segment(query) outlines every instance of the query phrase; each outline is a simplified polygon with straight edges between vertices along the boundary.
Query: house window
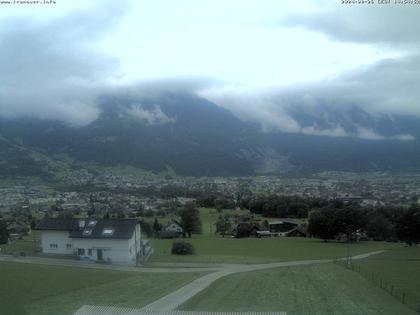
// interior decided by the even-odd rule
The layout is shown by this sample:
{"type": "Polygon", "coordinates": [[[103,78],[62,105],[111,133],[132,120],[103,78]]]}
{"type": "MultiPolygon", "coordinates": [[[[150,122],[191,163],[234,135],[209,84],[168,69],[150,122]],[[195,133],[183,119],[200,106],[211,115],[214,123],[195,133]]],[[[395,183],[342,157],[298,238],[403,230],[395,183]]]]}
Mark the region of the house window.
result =
{"type": "Polygon", "coordinates": [[[57,249],[58,248],[58,244],[50,244],[50,248],[53,249],[57,249]]]}
{"type": "Polygon", "coordinates": [[[88,224],[89,227],[94,227],[96,225],[97,221],[95,220],[90,220],[88,224]]]}
{"type": "Polygon", "coordinates": [[[83,235],[86,236],[90,236],[92,233],[92,229],[86,229],[83,231],[83,235]]]}
{"type": "Polygon", "coordinates": [[[92,249],[88,249],[88,255],[91,256],[92,256],[92,249]]]}
{"type": "Polygon", "coordinates": [[[81,256],[85,255],[85,249],[83,248],[78,248],[78,255],[81,256]]]}
{"type": "Polygon", "coordinates": [[[107,236],[112,236],[114,233],[114,228],[104,228],[102,232],[102,235],[107,236]]]}
{"type": "Polygon", "coordinates": [[[66,244],[66,248],[69,249],[73,248],[72,247],[72,244],[66,244]]]}

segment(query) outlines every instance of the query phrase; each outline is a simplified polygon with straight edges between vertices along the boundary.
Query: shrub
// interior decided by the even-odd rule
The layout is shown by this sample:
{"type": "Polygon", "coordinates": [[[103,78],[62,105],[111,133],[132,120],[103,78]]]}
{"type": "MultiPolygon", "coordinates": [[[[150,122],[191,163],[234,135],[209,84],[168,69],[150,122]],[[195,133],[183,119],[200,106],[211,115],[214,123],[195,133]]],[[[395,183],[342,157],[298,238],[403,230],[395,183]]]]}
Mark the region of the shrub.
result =
{"type": "Polygon", "coordinates": [[[171,253],[175,255],[191,255],[195,253],[195,251],[193,245],[190,243],[182,241],[175,241],[177,242],[173,242],[172,247],[171,253]]]}

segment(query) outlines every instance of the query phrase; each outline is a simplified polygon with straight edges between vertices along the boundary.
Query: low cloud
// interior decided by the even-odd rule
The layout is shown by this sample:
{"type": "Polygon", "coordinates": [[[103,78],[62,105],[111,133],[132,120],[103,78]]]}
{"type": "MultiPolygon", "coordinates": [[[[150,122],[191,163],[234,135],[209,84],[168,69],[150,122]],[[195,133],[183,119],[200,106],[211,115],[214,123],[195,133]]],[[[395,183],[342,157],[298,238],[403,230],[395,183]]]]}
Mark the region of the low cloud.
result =
{"type": "Polygon", "coordinates": [[[318,11],[307,13],[301,13],[290,15],[280,21],[280,25],[285,25],[293,27],[299,27],[313,31],[322,32],[334,40],[356,43],[390,45],[395,46],[395,45],[407,47],[420,44],[420,38],[416,32],[420,27],[420,7],[416,5],[401,5],[395,4],[391,0],[389,4],[359,5],[337,5],[326,0],[318,11]]]}
{"type": "Polygon", "coordinates": [[[259,123],[266,132],[273,130],[311,135],[341,137],[352,137],[370,140],[412,140],[416,138],[407,130],[401,130],[404,126],[385,134],[370,125],[375,125],[382,117],[405,116],[416,116],[420,118],[420,91],[418,87],[420,68],[420,56],[415,55],[403,58],[382,60],[372,65],[363,67],[314,83],[250,91],[244,91],[240,89],[209,89],[201,91],[201,95],[230,110],[243,120],[259,123]],[[361,122],[354,121],[357,117],[361,122]]]}
{"type": "MultiPolygon", "coordinates": [[[[135,99],[157,96],[163,91],[193,93],[198,94],[230,110],[241,119],[260,124],[264,131],[278,131],[311,135],[338,137],[351,137],[373,140],[413,140],[415,136],[403,128],[386,133],[368,124],[385,115],[404,115],[420,117],[420,57],[418,53],[420,38],[416,32],[420,25],[420,6],[352,6],[326,6],[314,12],[291,15],[280,24],[292,28],[300,28],[324,34],[335,41],[376,45],[382,49],[398,48],[404,57],[387,59],[312,83],[257,90],[230,88],[227,82],[217,81],[204,77],[176,77],[134,82],[121,74],[118,61],[95,50],[93,44],[117,25],[127,9],[124,5],[107,2],[86,11],[74,12],[59,19],[38,22],[27,20],[0,20],[0,115],[7,117],[28,116],[61,120],[76,126],[85,125],[97,118],[100,112],[97,103],[98,96],[129,93],[135,99]],[[360,122],[355,122],[352,113],[353,106],[361,109],[358,113],[360,122]]],[[[134,103],[126,113],[150,124],[173,122],[175,118],[167,116],[158,105],[151,109],[134,103]]]]}
{"type": "Polygon", "coordinates": [[[118,64],[116,60],[94,51],[90,46],[91,41],[101,35],[114,25],[123,11],[123,6],[119,5],[118,8],[110,6],[95,7],[95,15],[88,12],[76,12],[58,20],[51,20],[44,22],[15,19],[4,20],[0,22],[0,27],[9,31],[0,33],[0,111],[0,115],[7,117],[30,116],[44,118],[59,119],[74,125],[82,125],[88,123],[96,118],[99,112],[95,104],[97,96],[107,90],[118,77],[118,64]]]}
{"type": "Polygon", "coordinates": [[[126,112],[129,116],[133,117],[141,121],[145,121],[146,122],[150,125],[159,124],[163,124],[168,123],[175,122],[176,118],[169,117],[162,111],[159,105],[154,105],[153,109],[147,110],[149,109],[144,109],[141,104],[137,104],[139,105],[132,105],[126,112]]]}
{"type": "Polygon", "coordinates": [[[369,140],[412,140],[416,138],[406,130],[393,130],[392,134],[384,134],[376,128],[368,125],[385,116],[416,116],[420,118],[420,91],[418,87],[420,68],[420,38],[414,30],[420,28],[420,7],[414,6],[383,5],[359,6],[334,5],[326,1],[320,2],[317,10],[292,14],[280,21],[280,25],[324,34],[334,41],[355,43],[373,46],[380,50],[395,51],[398,57],[380,60],[373,64],[363,66],[347,72],[328,77],[318,82],[250,91],[238,89],[205,89],[200,94],[231,110],[241,119],[259,123],[265,131],[279,131],[321,136],[344,137],[352,137],[369,140]],[[352,111],[354,107],[359,108],[358,117],[364,124],[353,121],[352,111]]]}
{"type": "Polygon", "coordinates": [[[344,137],[357,138],[365,140],[393,140],[408,141],[415,140],[415,137],[409,134],[398,134],[390,136],[384,136],[379,134],[371,129],[359,126],[355,127],[357,128],[355,132],[350,132],[346,131],[343,127],[339,126],[332,129],[322,129],[316,126],[310,126],[301,128],[301,133],[308,135],[324,136],[337,137],[344,137]]]}

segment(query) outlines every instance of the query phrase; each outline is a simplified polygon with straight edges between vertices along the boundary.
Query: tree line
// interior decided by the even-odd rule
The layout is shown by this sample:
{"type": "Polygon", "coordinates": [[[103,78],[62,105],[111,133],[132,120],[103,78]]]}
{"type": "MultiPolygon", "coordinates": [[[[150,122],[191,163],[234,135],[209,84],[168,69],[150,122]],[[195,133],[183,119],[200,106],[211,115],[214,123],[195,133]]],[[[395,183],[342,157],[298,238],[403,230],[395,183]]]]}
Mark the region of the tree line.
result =
{"type": "Polygon", "coordinates": [[[242,209],[247,209],[251,212],[257,214],[267,217],[285,217],[306,218],[311,208],[326,206],[329,201],[325,199],[317,198],[307,198],[296,196],[265,195],[257,195],[250,192],[245,193],[238,193],[237,196],[232,196],[213,193],[202,194],[197,197],[197,203],[202,207],[221,209],[233,209],[238,207],[242,209]]]}
{"type": "Polygon", "coordinates": [[[330,203],[325,206],[312,210],[309,214],[308,225],[308,233],[312,236],[326,240],[343,239],[349,241],[353,241],[359,238],[366,238],[378,241],[401,241],[406,243],[411,246],[420,242],[420,205],[414,204],[407,208],[397,207],[362,207],[357,204],[330,203]]]}
{"type": "MultiPolygon", "coordinates": [[[[251,212],[265,217],[282,218],[308,218],[308,234],[326,240],[342,239],[352,241],[358,239],[369,239],[377,241],[402,241],[411,246],[420,242],[420,205],[414,204],[409,207],[393,206],[362,206],[356,202],[346,202],[337,199],[307,198],[296,196],[264,195],[258,195],[248,192],[235,197],[224,195],[210,194],[200,196],[197,202],[200,206],[221,209],[237,208],[247,209],[251,212]]],[[[222,232],[226,230],[229,224],[226,220],[219,219],[216,224],[216,230],[222,232]]]]}
{"type": "Polygon", "coordinates": [[[256,214],[260,214],[266,217],[274,217],[278,218],[285,217],[306,218],[311,209],[325,206],[328,204],[328,200],[317,198],[305,198],[297,196],[290,196],[269,195],[265,196],[243,196],[238,203],[240,208],[247,209],[256,214]]]}

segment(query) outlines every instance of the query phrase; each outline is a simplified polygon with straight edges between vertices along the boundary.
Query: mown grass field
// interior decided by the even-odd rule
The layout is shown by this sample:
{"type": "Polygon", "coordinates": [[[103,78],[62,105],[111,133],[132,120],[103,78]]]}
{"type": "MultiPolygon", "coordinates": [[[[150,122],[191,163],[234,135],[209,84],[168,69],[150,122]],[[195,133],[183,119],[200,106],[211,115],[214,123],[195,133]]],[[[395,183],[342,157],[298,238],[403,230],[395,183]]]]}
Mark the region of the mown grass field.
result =
{"type": "MultiPolygon", "coordinates": [[[[244,310],[267,311],[286,311],[290,314],[413,314],[420,304],[420,248],[407,248],[400,244],[381,242],[361,242],[348,245],[340,242],[326,242],[309,238],[268,238],[264,239],[248,238],[242,239],[224,238],[215,234],[214,223],[219,214],[213,209],[200,209],[204,233],[187,240],[196,248],[196,255],[178,256],[169,254],[173,240],[151,239],[154,250],[150,262],[256,263],[310,259],[337,258],[385,249],[386,253],[356,262],[367,275],[372,273],[395,285],[395,290],[405,290],[407,297],[407,307],[371,281],[356,272],[335,264],[329,264],[282,268],[232,275],[221,279],[183,305],[180,309],[211,311],[239,311],[244,310]]],[[[200,273],[137,273],[18,264],[0,263],[0,282],[7,285],[0,286],[0,314],[14,315],[19,314],[36,315],[71,314],[83,304],[108,305],[139,308],[173,291],[201,275],[200,273]]],[[[38,236],[36,232],[22,240],[10,245],[2,246],[3,251],[32,251],[38,236]]]]}
{"type": "Polygon", "coordinates": [[[125,307],[142,307],[199,277],[202,273],[139,273],[75,268],[5,263],[1,262],[0,267],[0,315],[71,315],[81,306],[86,304],[105,305],[111,305],[125,307]]]}
{"type": "Polygon", "coordinates": [[[180,310],[214,311],[286,311],[288,315],[315,314],[372,314],[407,315],[416,313],[390,296],[384,291],[370,283],[358,274],[335,264],[331,263],[316,265],[281,268],[230,275],[217,281],[209,287],[179,307],[180,310]]]}
{"type": "Polygon", "coordinates": [[[31,232],[31,234],[24,236],[22,240],[18,240],[13,242],[9,244],[4,244],[0,245],[0,253],[3,254],[12,254],[16,252],[25,252],[31,254],[35,253],[36,250],[38,245],[40,236],[40,232],[35,230],[31,232]]]}
{"type": "MultiPolygon", "coordinates": [[[[306,238],[287,238],[283,237],[271,238],[249,238],[237,239],[229,237],[222,237],[215,233],[214,223],[219,215],[215,209],[210,209],[204,208],[200,210],[203,229],[203,235],[195,235],[187,241],[192,243],[196,251],[196,255],[184,256],[177,256],[171,255],[171,247],[174,240],[162,239],[151,239],[151,244],[154,249],[154,253],[150,261],[153,262],[183,262],[187,261],[196,262],[235,263],[258,263],[278,261],[284,261],[308,259],[317,259],[346,257],[349,249],[350,256],[373,251],[400,247],[401,245],[392,243],[382,242],[361,242],[348,245],[341,242],[324,242],[318,239],[306,238]]],[[[223,211],[226,213],[239,213],[242,211],[231,210],[223,211]]]]}
{"type": "Polygon", "coordinates": [[[355,255],[383,249],[388,249],[397,247],[402,245],[383,242],[363,242],[347,245],[343,243],[335,242],[331,242],[325,243],[317,239],[305,238],[274,238],[258,239],[254,238],[244,239],[237,239],[216,237],[195,236],[187,241],[192,243],[196,251],[196,255],[180,256],[171,255],[172,240],[165,240],[153,239],[151,241],[154,252],[149,262],[183,262],[187,261],[196,262],[233,263],[256,263],[310,259],[339,258],[347,256],[347,247],[351,255],[355,255]]]}
{"type": "Polygon", "coordinates": [[[420,246],[415,247],[402,247],[387,251],[379,255],[372,256],[365,260],[355,262],[356,266],[355,270],[367,279],[380,287],[382,279],[382,285],[384,289],[393,294],[397,298],[401,298],[405,293],[405,303],[415,310],[420,313],[420,246]]]}

